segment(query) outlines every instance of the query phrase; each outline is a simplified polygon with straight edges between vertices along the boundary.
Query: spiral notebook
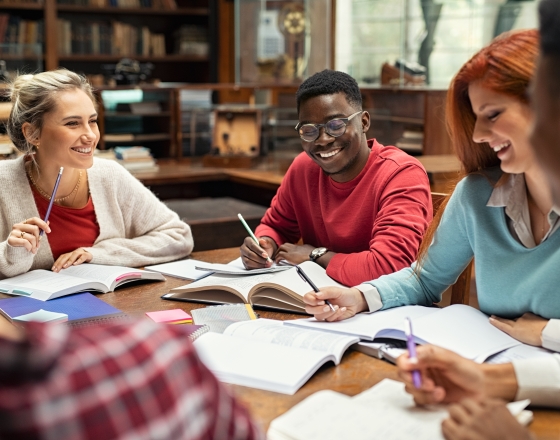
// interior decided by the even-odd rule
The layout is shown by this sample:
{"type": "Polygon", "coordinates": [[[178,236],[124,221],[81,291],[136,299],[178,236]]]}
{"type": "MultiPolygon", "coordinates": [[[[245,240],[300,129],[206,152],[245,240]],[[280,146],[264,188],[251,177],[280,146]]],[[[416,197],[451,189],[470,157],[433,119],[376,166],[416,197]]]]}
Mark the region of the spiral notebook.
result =
{"type": "Polygon", "coordinates": [[[53,299],[48,301],[43,301],[27,297],[19,296],[0,300],[0,313],[11,321],[16,317],[38,311],[42,309],[47,311],[68,314],[68,325],[73,326],[78,326],[101,323],[108,321],[123,320],[126,318],[126,314],[89,293],[85,292],[53,299]]]}

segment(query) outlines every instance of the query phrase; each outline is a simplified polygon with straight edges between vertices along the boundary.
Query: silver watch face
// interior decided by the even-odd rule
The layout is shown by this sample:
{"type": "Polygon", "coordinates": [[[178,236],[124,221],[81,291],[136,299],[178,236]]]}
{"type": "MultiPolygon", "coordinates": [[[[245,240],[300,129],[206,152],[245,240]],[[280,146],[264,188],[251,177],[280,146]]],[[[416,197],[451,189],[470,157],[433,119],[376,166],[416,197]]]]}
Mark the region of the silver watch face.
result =
{"type": "Polygon", "coordinates": [[[320,257],[325,254],[328,250],[324,247],[313,249],[310,255],[311,260],[314,260],[320,257]]]}

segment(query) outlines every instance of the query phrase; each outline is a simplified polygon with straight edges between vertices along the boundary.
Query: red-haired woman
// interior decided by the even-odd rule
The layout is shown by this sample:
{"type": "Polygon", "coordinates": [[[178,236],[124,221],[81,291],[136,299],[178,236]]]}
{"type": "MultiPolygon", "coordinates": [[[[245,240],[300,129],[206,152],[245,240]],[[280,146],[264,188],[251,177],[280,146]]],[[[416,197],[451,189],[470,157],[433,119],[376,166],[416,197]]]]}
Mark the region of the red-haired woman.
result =
{"type": "Polygon", "coordinates": [[[453,79],[448,95],[447,108],[448,126],[466,177],[458,183],[445,208],[440,210],[425,238],[417,262],[410,267],[353,288],[327,288],[305,295],[306,310],[320,320],[335,321],[345,319],[361,311],[372,311],[413,304],[428,305],[440,301],[442,293],[454,282],[474,256],[476,262],[477,289],[480,309],[490,315],[493,324],[525,343],[559,349],[560,301],[557,290],[560,283],[560,238],[558,212],[553,209],[550,191],[529,144],[528,131],[531,115],[526,97],[527,88],[534,70],[538,47],[538,33],[535,29],[503,34],[471,58],[453,79]],[[331,313],[325,299],[331,300],[337,311],[331,313]]]}

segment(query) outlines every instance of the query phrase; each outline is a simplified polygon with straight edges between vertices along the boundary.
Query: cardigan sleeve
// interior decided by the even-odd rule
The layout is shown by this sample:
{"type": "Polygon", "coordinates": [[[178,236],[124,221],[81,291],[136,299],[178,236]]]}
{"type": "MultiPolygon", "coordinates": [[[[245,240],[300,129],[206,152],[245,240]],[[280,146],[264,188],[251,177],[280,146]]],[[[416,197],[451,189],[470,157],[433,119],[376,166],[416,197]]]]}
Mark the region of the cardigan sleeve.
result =
{"type": "Polygon", "coordinates": [[[560,355],[554,353],[554,355],[541,358],[527,359],[517,360],[512,363],[514,368],[518,384],[518,388],[516,400],[530,399],[532,405],[553,407],[560,408],[560,355]]]}
{"type": "MultiPolygon", "coordinates": [[[[103,183],[94,177],[90,182],[90,189],[101,233],[91,248],[84,248],[93,255],[92,263],[112,265],[139,266],[164,262],[181,258],[187,256],[193,250],[193,241],[190,227],[179,219],[178,215],[165,206],[150,190],[119,165],[105,161],[99,162],[103,169],[103,183]]],[[[92,175],[95,176],[100,171],[96,170],[92,175]]]]}
{"type": "Polygon", "coordinates": [[[428,251],[423,265],[418,275],[415,272],[416,262],[409,267],[389,275],[383,276],[370,282],[379,292],[383,305],[383,309],[407,305],[424,305],[428,306],[440,301],[443,293],[450,285],[454,284],[473,256],[473,250],[469,238],[466,211],[470,201],[478,196],[472,191],[465,191],[465,179],[458,184],[447,205],[428,251]]]}

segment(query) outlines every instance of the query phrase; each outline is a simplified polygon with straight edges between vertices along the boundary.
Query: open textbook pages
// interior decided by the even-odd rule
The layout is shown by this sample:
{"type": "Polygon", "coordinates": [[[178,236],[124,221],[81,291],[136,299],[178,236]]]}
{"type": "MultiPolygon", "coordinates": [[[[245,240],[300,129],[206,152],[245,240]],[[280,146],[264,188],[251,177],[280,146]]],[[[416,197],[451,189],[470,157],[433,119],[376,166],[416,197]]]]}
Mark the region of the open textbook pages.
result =
{"type": "MultiPolygon", "coordinates": [[[[257,306],[300,313],[305,313],[305,307],[302,299],[303,295],[311,291],[311,287],[301,278],[294,267],[290,267],[289,269],[281,272],[247,276],[242,276],[215,274],[187,285],[172,289],[170,293],[162,297],[166,299],[175,299],[216,304],[237,303],[247,303],[257,306]]],[[[342,286],[327,275],[325,269],[315,263],[308,261],[300,265],[309,277],[318,287],[335,286],[342,286]]]]}
{"type": "Polygon", "coordinates": [[[223,382],[287,394],[293,394],[325,363],[331,361],[338,364],[347,348],[359,339],[355,337],[284,326],[281,321],[260,319],[235,323],[226,328],[224,334],[208,332],[194,342],[198,354],[205,365],[223,382]]]}
{"type": "Polygon", "coordinates": [[[285,321],[285,325],[290,325],[358,336],[361,340],[377,342],[376,338],[392,339],[403,341],[407,340],[404,331],[404,317],[411,317],[415,341],[420,344],[428,343],[438,345],[477,362],[482,362],[492,355],[521,344],[521,343],[495,327],[489,323],[487,315],[472,307],[459,304],[442,308],[415,306],[407,306],[390,309],[367,314],[360,314],[347,320],[332,323],[328,322],[320,322],[312,318],[308,319],[285,321]]]}
{"type": "Polygon", "coordinates": [[[72,266],[57,273],[45,270],[34,270],[21,275],[0,281],[0,292],[9,294],[29,297],[44,301],[83,291],[98,291],[106,293],[125,283],[141,280],[165,280],[162,274],[158,273],[118,266],[110,266],[91,264],[83,264],[76,266],[72,266]]]}
{"type": "MultiPolygon", "coordinates": [[[[347,438],[354,440],[368,440],[372,439],[395,440],[409,439],[420,440],[443,440],[441,429],[441,422],[449,416],[445,406],[415,406],[412,396],[407,394],[402,383],[385,378],[377,385],[353,397],[328,390],[320,391],[310,396],[271,422],[267,436],[267,440],[337,440],[347,438]]],[[[508,404],[509,411],[525,424],[531,420],[524,408],[529,404],[528,400],[508,404]]]]}
{"type": "Polygon", "coordinates": [[[279,264],[273,263],[272,267],[257,269],[246,269],[242,262],[241,256],[227,264],[210,263],[200,262],[196,263],[196,269],[204,271],[209,271],[217,274],[236,275],[253,275],[278,272],[287,270],[293,266],[286,262],[286,264],[279,264]]]}

